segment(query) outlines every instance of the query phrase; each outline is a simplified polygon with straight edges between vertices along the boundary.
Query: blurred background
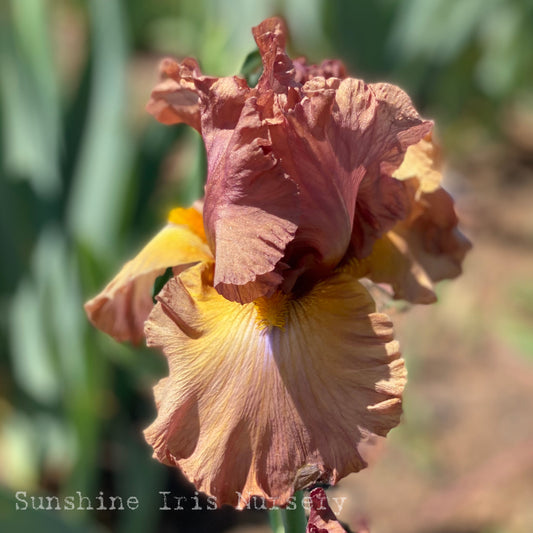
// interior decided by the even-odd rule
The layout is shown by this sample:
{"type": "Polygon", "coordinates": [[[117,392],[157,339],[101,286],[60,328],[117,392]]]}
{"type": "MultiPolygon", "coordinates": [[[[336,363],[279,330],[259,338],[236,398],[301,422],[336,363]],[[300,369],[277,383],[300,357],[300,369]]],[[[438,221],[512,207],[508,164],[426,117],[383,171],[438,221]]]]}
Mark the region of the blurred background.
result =
{"type": "Polygon", "coordinates": [[[439,285],[439,304],[396,311],[393,317],[410,374],[403,423],[376,450],[376,465],[341,482],[329,495],[348,498],[339,517],[356,531],[365,522],[373,533],[525,533],[533,531],[533,29],[533,2],[529,0],[158,0],[4,0],[0,6],[0,252],[0,531],[97,532],[261,533],[269,531],[265,513],[248,511],[159,511],[162,491],[194,496],[194,488],[152,458],[141,432],[155,417],[151,388],[167,371],[160,353],[118,344],[89,326],[81,306],[161,227],[170,206],[189,204],[202,193],[204,160],[199,135],[186,127],[164,127],[143,111],[162,56],[196,56],[206,74],[237,75],[246,55],[255,49],[250,28],[268,16],[283,15],[291,32],[290,54],[318,62],[325,58],[342,58],[352,74],[368,81],[392,81],[407,90],[424,116],[436,119],[447,162],[445,186],[455,196],[465,232],[474,243],[461,279],[439,285]],[[136,511],[15,511],[17,490],[29,495],[107,495],[136,496],[141,503],[136,511]]]}

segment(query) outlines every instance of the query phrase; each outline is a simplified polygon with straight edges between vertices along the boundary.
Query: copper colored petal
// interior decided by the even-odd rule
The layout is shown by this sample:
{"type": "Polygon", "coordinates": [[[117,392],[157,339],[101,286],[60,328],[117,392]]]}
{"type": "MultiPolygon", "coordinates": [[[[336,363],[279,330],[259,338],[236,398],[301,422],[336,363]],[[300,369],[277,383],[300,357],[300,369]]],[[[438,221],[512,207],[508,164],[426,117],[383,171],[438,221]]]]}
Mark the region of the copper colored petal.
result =
{"type": "Polygon", "coordinates": [[[403,184],[389,176],[400,163],[409,145],[417,142],[431,127],[431,122],[422,120],[416,112],[406,94],[398,88],[384,84],[367,85],[359,79],[313,78],[302,87],[303,98],[290,111],[280,111],[285,119],[272,121],[270,129],[274,151],[288,175],[297,183],[300,193],[301,213],[297,235],[293,244],[300,254],[303,249],[315,250],[322,267],[334,268],[346,253],[351,244],[353,254],[362,257],[369,254],[373,242],[406,215],[408,201],[403,184]]]}
{"type": "Polygon", "coordinates": [[[160,66],[160,76],[161,80],[152,91],[151,96],[146,108],[159,122],[169,125],[180,123],[185,123],[200,131],[200,123],[199,92],[195,84],[195,79],[202,77],[198,64],[194,59],[188,58],[180,64],[171,59],[164,59],[160,66]]]}
{"type": "Polygon", "coordinates": [[[322,61],[319,65],[308,65],[305,58],[298,58],[292,61],[295,69],[295,78],[297,82],[303,84],[315,77],[331,78],[332,77],[342,79],[347,76],[346,68],[340,60],[333,60],[331,59],[322,61]]]}
{"type": "Polygon", "coordinates": [[[259,92],[270,90],[280,94],[287,94],[290,88],[300,85],[295,81],[295,70],[292,62],[286,53],[285,49],[286,45],[286,27],[281,19],[274,17],[265,20],[257,26],[252,28],[252,32],[262,58],[263,66],[263,72],[258,82],[257,88],[259,92]]]}
{"type": "Polygon", "coordinates": [[[409,148],[404,161],[394,176],[403,181],[409,198],[407,215],[390,231],[375,243],[372,253],[364,262],[369,276],[375,282],[391,284],[395,298],[403,299],[416,303],[433,303],[436,299],[433,284],[441,280],[454,278],[461,273],[463,259],[472,246],[467,238],[460,232],[452,198],[440,185],[441,178],[440,163],[440,150],[429,134],[417,144],[409,148]]]}
{"type": "Polygon", "coordinates": [[[204,217],[207,236],[216,257],[215,288],[228,299],[245,303],[270,294],[279,286],[283,279],[277,267],[296,231],[299,212],[297,186],[286,175],[273,154],[267,128],[260,119],[255,98],[249,98],[245,103],[238,122],[232,130],[222,130],[206,125],[204,129],[208,154],[208,175],[204,208],[204,217]]]}
{"type": "Polygon", "coordinates": [[[223,299],[212,287],[212,271],[208,265],[197,265],[168,282],[146,324],[147,343],[162,348],[168,360],[169,375],[155,389],[158,417],[144,434],[154,449],[154,456],[166,464],[179,466],[197,488],[213,496],[219,505],[245,506],[252,496],[262,497],[270,505],[286,505],[295,490],[305,485],[302,470],[313,471],[312,480],[332,484],[367,465],[359,450],[376,435],[384,435],[400,421],[401,397],[405,382],[405,370],[388,316],[374,312],[374,303],[364,288],[352,277],[344,273],[336,274],[319,284],[305,296],[295,299],[279,294],[258,304],[243,305],[223,299]]]}

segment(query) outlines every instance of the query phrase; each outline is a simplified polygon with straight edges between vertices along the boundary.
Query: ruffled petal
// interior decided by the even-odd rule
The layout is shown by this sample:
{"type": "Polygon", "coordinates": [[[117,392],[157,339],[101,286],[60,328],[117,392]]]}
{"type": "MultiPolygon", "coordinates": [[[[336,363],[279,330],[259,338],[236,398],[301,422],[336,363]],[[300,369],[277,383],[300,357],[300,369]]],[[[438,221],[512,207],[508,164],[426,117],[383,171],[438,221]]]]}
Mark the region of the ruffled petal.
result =
{"type": "Polygon", "coordinates": [[[144,323],[153,306],[152,295],[152,288],[157,277],[163,274],[168,267],[174,267],[175,274],[192,265],[199,262],[212,260],[212,256],[203,236],[202,219],[201,214],[193,208],[173,210],[169,216],[169,223],[141,250],[137,256],[126,264],[102,292],[85,304],[85,310],[90,320],[95,326],[119,341],[130,341],[138,344],[144,336],[144,323]]]}
{"type": "Polygon", "coordinates": [[[159,122],[169,125],[180,123],[185,123],[200,131],[200,104],[199,92],[194,81],[203,77],[196,61],[189,57],[180,64],[168,57],[160,63],[160,76],[161,80],[152,91],[151,96],[146,108],[159,122]]]}
{"type": "Polygon", "coordinates": [[[374,312],[374,302],[358,281],[345,273],[338,273],[320,283],[306,295],[296,299],[278,293],[272,298],[245,305],[231,302],[220,296],[212,286],[212,271],[208,265],[198,265],[168,282],[145,325],[148,345],[161,347],[168,359],[169,377],[162,380],[155,389],[158,417],[145,432],[146,439],[154,447],[154,456],[164,463],[179,466],[197,488],[215,497],[218,505],[228,504],[242,508],[255,494],[271,505],[285,505],[294,491],[316,482],[336,483],[340,478],[367,466],[359,448],[376,435],[384,435],[399,422],[406,373],[389,317],[374,312]]]}
{"type": "Polygon", "coordinates": [[[358,79],[313,78],[302,87],[302,100],[284,114],[284,120],[273,121],[270,127],[274,149],[288,175],[297,183],[300,193],[301,214],[298,232],[293,244],[300,256],[305,247],[316,252],[320,267],[334,268],[346,253],[349,246],[357,257],[367,256],[374,241],[389,229],[406,214],[407,198],[404,185],[390,176],[400,164],[408,146],[419,141],[431,128],[431,122],[422,120],[403,91],[387,84],[368,85],[358,79]]]}
{"type": "Polygon", "coordinates": [[[335,516],[329,505],[325,491],[321,488],[316,488],[310,491],[311,504],[311,508],[307,526],[306,533],[346,533],[346,531],[338,521],[335,516]]]}
{"type": "Polygon", "coordinates": [[[417,178],[418,182],[417,194],[434,192],[439,188],[442,178],[442,156],[440,146],[433,141],[432,133],[429,133],[416,144],[412,145],[408,148],[403,161],[399,168],[393,174],[394,178],[401,180],[407,180],[411,178],[417,178]]]}
{"type": "Polygon", "coordinates": [[[215,287],[222,295],[231,300],[246,303],[273,293],[283,280],[278,263],[284,255],[287,244],[294,238],[299,214],[297,186],[284,173],[272,151],[267,128],[261,121],[255,98],[249,98],[244,105],[234,129],[222,131],[218,128],[203,126],[208,154],[208,176],[204,209],[204,217],[208,238],[216,257],[215,287]]]}
{"type": "Polygon", "coordinates": [[[363,261],[368,276],[375,282],[391,284],[395,298],[403,299],[416,303],[432,303],[437,299],[434,290],[434,283],[441,280],[454,278],[460,274],[462,262],[471,245],[467,238],[460,232],[452,198],[440,185],[442,176],[440,170],[440,151],[429,135],[417,144],[408,149],[404,162],[394,174],[396,178],[403,180],[409,199],[409,208],[407,216],[375,244],[371,255],[363,261]]]}
{"type": "Polygon", "coordinates": [[[330,78],[332,77],[342,79],[347,76],[346,68],[343,63],[339,60],[328,59],[323,61],[318,65],[308,65],[305,58],[298,58],[293,61],[295,72],[295,78],[297,82],[303,85],[312,78],[317,77],[330,78]]]}
{"type": "Polygon", "coordinates": [[[206,146],[208,163],[205,210],[205,225],[209,244],[216,256],[215,287],[226,298],[243,303],[271,294],[280,287],[285,291],[305,291],[309,285],[331,273],[348,252],[361,259],[370,253],[373,242],[406,216],[408,201],[403,183],[390,175],[400,165],[408,146],[417,143],[431,128],[431,122],[422,120],[403,91],[389,84],[368,84],[347,77],[342,63],[329,60],[318,66],[308,66],[302,58],[292,62],[286,52],[286,30],[281,19],[271,17],[252,29],[263,63],[263,72],[256,88],[251,88],[239,77],[216,78],[203,76],[194,60],[185,60],[181,65],[169,59],[162,65],[162,83],[155,88],[148,108],[157,118],[165,123],[186,122],[201,132],[206,146]]]}
{"type": "Polygon", "coordinates": [[[398,87],[385,83],[377,83],[369,86],[376,100],[374,120],[374,128],[366,139],[367,155],[366,161],[367,173],[358,192],[353,233],[351,240],[351,249],[357,257],[365,257],[370,253],[373,243],[408,213],[408,197],[401,183],[391,177],[403,161],[409,147],[418,143],[433,127],[433,122],[421,119],[407,94],[398,87]]]}
{"type": "Polygon", "coordinates": [[[360,276],[366,276],[376,283],[388,283],[392,288],[394,298],[422,304],[430,304],[435,302],[437,298],[434,291],[433,282],[417,258],[417,256],[423,255],[423,247],[418,243],[408,242],[395,231],[391,231],[377,241],[370,256],[362,261],[363,267],[357,264],[360,276]]]}
{"type": "Polygon", "coordinates": [[[162,81],[154,90],[147,109],[160,121],[169,124],[180,122],[188,123],[202,133],[207,153],[208,169],[204,210],[206,232],[209,244],[216,256],[215,286],[226,298],[244,303],[272,293],[283,280],[279,260],[283,257],[286,245],[294,237],[298,215],[297,186],[285,175],[272,151],[267,127],[262,123],[257,104],[256,91],[249,88],[243,79],[236,77],[218,78],[203,76],[194,60],[186,60],[180,64],[168,59],[161,64],[162,81]]]}
{"type": "Polygon", "coordinates": [[[263,68],[263,72],[258,82],[257,87],[259,93],[264,93],[268,91],[272,91],[277,94],[289,95],[290,89],[300,86],[295,78],[295,70],[292,61],[285,52],[287,30],[282,19],[276,17],[272,17],[262,22],[257,26],[252,28],[252,32],[262,58],[263,68]]]}

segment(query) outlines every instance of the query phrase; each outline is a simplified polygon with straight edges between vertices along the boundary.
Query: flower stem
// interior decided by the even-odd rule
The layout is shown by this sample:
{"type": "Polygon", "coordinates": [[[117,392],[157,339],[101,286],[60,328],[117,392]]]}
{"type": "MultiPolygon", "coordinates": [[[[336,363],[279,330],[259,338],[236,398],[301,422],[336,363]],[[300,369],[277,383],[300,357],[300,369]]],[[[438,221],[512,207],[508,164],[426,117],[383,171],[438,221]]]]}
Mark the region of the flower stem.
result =
{"type": "Polygon", "coordinates": [[[274,509],[270,509],[268,513],[270,525],[273,533],[285,533],[285,527],[284,529],[281,513],[282,510],[278,508],[274,509]]]}
{"type": "Polygon", "coordinates": [[[294,509],[273,509],[269,511],[269,519],[271,527],[274,533],[305,533],[306,525],[307,522],[302,502],[303,495],[301,491],[297,491],[294,496],[294,509]]]}

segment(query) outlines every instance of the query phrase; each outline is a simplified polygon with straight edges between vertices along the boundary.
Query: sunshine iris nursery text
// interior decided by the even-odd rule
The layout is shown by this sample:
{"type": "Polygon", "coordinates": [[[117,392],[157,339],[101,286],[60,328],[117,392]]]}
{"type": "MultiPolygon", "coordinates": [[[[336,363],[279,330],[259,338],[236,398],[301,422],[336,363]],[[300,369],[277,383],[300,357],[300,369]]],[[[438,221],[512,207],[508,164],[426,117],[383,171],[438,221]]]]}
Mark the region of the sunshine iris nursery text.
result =
{"type": "MultiPolygon", "coordinates": [[[[143,506],[137,496],[127,496],[107,495],[100,491],[97,496],[90,497],[85,495],[80,491],[76,491],[74,495],[63,496],[39,495],[30,495],[25,491],[16,491],[15,496],[15,510],[20,511],[32,510],[51,511],[134,511],[143,506]]],[[[193,496],[177,496],[168,491],[158,491],[158,511],[187,511],[217,510],[218,506],[216,498],[212,496],[202,499],[196,491],[193,496]]],[[[265,510],[269,507],[262,498],[246,498],[242,493],[236,492],[239,501],[249,502],[244,506],[248,509],[259,510],[265,510]]],[[[341,512],[345,502],[346,497],[331,497],[330,502],[337,515],[341,512]]],[[[309,512],[311,508],[311,498],[306,496],[302,500],[301,504],[304,509],[309,512]]],[[[298,504],[296,498],[291,498],[285,508],[295,510],[298,504]]]]}

